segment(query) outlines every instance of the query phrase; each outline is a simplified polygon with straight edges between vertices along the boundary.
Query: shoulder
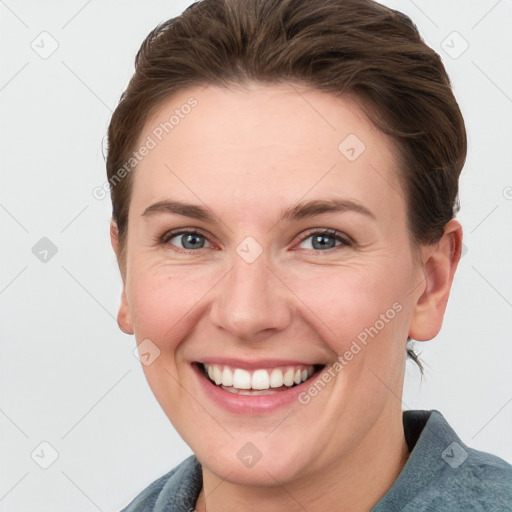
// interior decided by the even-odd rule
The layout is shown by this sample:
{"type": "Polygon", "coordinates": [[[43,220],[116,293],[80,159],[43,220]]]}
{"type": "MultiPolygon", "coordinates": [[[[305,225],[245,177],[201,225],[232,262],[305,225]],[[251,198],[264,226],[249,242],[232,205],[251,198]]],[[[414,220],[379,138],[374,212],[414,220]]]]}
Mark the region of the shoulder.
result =
{"type": "Polygon", "coordinates": [[[202,477],[201,466],[196,457],[192,455],[170,471],[152,483],[138,495],[133,500],[133,501],[120,512],[171,512],[175,510],[181,512],[193,509],[202,485],[202,477]]]}
{"type": "Polygon", "coordinates": [[[492,454],[473,449],[462,443],[455,442],[443,451],[441,456],[446,464],[443,471],[439,473],[440,483],[433,505],[437,502],[452,505],[452,510],[499,511],[512,510],[512,466],[502,459],[492,454]]]}
{"type": "Polygon", "coordinates": [[[421,493],[417,497],[416,502],[411,509],[432,512],[440,510],[449,510],[454,512],[471,510],[477,512],[495,512],[512,511],[512,466],[502,459],[491,454],[479,451],[458,443],[447,447],[441,454],[445,464],[433,476],[421,493]],[[423,508],[417,509],[418,504],[423,508]]]}
{"type": "Polygon", "coordinates": [[[455,512],[471,510],[477,512],[495,512],[512,511],[512,466],[501,458],[469,447],[460,439],[439,411],[408,411],[408,418],[404,417],[404,428],[407,433],[408,426],[415,425],[418,418],[424,417],[424,425],[412,450],[408,461],[395,483],[373,510],[380,512],[397,509],[406,512],[432,512],[448,510],[455,512]]]}

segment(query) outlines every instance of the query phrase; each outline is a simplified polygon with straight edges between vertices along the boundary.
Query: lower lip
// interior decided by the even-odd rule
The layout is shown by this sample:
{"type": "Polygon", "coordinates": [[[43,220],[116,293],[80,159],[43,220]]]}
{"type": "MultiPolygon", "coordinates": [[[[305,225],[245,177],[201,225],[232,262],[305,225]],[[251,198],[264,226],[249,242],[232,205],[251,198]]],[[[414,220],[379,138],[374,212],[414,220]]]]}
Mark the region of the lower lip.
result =
{"type": "Polygon", "coordinates": [[[198,364],[192,364],[193,369],[196,374],[203,389],[206,394],[212,401],[228,411],[240,414],[249,414],[251,415],[269,413],[294,403],[299,403],[298,397],[300,393],[307,389],[314,378],[318,377],[318,373],[314,374],[311,378],[306,381],[287,390],[265,395],[240,395],[226,391],[213,383],[207,378],[198,364]]]}

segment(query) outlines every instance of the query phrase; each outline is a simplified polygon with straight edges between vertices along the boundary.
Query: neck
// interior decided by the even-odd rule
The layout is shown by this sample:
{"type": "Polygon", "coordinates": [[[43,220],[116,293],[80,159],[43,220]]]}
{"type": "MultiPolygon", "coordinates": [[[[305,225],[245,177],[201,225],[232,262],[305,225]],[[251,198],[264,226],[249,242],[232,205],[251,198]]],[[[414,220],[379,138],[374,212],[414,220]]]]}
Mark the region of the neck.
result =
{"type": "Polygon", "coordinates": [[[367,435],[355,450],[341,460],[337,460],[329,466],[324,466],[320,472],[285,482],[276,482],[274,487],[250,487],[233,484],[220,478],[203,467],[203,486],[196,505],[196,512],[233,512],[241,510],[252,512],[264,510],[268,512],[302,512],[306,510],[313,512],[328,510],[345,510],[353,512],[368,511],[380,500],[393,484],[405,465],[409,454],[404,435],[401,412],[394,408],[388,412],[384,411],[367,435]]]}

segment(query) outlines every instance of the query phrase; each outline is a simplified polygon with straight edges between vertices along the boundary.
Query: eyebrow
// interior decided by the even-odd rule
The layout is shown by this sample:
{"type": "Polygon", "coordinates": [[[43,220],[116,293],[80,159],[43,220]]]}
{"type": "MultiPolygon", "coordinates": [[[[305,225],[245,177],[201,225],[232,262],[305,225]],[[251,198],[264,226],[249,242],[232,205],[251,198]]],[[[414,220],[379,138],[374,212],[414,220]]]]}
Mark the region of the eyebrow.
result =
{"type": "MultiPolygon", "coordinates": [[[[285,220],[298,220],[313,217],[320,214],[352,211],[366,216],[376,220],[375,214],[365,206],[355,201],[349,199],[332,198],[328,199],[322,199],[303,202],[282,211],[280,221],[285,220]]],[[[179,215],[196,219],[211,223],[215,221],[216,216],[208,208],[175,200],[164,200],[153,204],[146,208],[142,214],[143,217],[148,217],[162,213],[179,215]]]]}

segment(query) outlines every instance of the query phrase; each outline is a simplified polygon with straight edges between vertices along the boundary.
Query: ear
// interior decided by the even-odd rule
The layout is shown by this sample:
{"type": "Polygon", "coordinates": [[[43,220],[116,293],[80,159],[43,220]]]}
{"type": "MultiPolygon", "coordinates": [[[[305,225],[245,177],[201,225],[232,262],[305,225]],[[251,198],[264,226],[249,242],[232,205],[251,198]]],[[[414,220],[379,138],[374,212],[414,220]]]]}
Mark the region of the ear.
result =
{"type": "Polygon", "coordinates": [[[445,227],[443,236],[436,244],[422,247],[422,253],[424,290],[416,300],[411,321],[409,335],[413,340],[424,341],[430,340],[438,334],[441,328],[454,275],[461,257],[462,243],[462,226],[457,220],[453,219],[445,227]]]}
{"type": "Polygon", "coordinates": [[[125,271],[120,263],[120,249],[118,228],[115,220],[111,220],[110,227],[110,235],[112,247],[115,253],[121,273],[123,283],[123,287],[121,295],[121,301],[117,317],[117,321],[120,329],[127,334],[134,334],[131,314],[126,293],[126,280],[125,271]]]}
{"type": "Polygon", "coordinates": [[[118,231],[117,222],[113,219],[111,219],[110,226],[110,238],[112,247],[119,262],[119,235],[118,231]]]}

